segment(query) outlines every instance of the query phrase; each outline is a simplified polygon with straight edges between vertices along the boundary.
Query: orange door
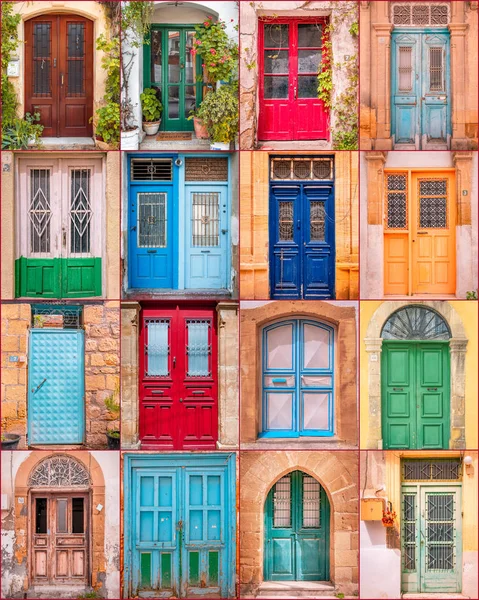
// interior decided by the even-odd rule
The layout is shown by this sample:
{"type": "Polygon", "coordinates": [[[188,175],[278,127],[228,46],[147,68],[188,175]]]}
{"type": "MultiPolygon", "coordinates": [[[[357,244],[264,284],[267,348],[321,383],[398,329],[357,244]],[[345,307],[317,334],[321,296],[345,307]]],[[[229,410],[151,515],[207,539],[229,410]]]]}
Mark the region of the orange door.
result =
{"type": "Polygon", "coordinates": [[[455,232],[456,208],[454,178],[451,174],[441,175],[434,173],[421,173],[412,175],[411,193],[413,202],[412,221],[412,278],[413,294],[454,294],[456,286],[455,275],[455,232]]]}
{"type": "Polygon", "coordinates": [[[385,180],[384,255],[384,295],[445,294],[454,294],[456,286],[455,275],[455,237],[456,203],[454,177],[453,173],[421,172],[406,172],[386,173],[385,180]]]}

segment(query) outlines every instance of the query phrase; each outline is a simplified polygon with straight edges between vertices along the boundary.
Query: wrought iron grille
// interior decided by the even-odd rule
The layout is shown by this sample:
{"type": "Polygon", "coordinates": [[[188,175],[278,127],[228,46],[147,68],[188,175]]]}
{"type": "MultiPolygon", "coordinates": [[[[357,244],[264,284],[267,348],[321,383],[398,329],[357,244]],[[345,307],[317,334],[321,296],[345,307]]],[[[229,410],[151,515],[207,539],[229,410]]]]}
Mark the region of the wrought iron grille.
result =
{"type": "Polygon", "coordinates": [[[433,3],[427,2],[421,3],[404,2],[400,3],[393,3],[391,9],[391,19],[394,26],[415,26],[419,27],[432,26],[441,27],[447,25],[450,19],[450,15],[449,8],[447,3],[433,3]]]}
{"type": "Polygon", "coordinates": [[[407,189],[407,177],[403,174],[388,174],[386,177],[386,226],[390,229],[407,229],[408,225],[407,189]]]}
{"type": "Polygon", "coordinates": [[[429,87],[430,91],[441,91],[445,88],[444,81],[444,71],[443,52],[443,48],[439,47],[429,47],[429,79],[430,83],[429,87]]]}
{"type": "Polygon", "coordinates": [[[81,487],[90,486],[91,483],[90,476],[85,466],[75,459],[69,456],[58,455],[53,457],[49,457],[40,462],[30,474],[28,482],[29,487],[81,487]]]}
{"type": "Polygon", "coordinates": [[[195,247],[216,247],[220,245],[220,209],[219,205],[220,199],[220,194],[216,192],[204,193],[192,193],[192,215],[191,219],[192,245],[195,247]]]}
{"type": "Polygon", "coordinates": [[[447,340],[451,338],[451,334],[448,325],[439,314],[423,306],[406,306],[393,313],[386,322],[383,327],[381,335],[383,339],[395,340],[447,340]]]}
{"type": "Polygon", "coordinates": [[[333,167],[333,158],[296,157],[276,157],[271,159],[270,168],[270,180],[331,180],[334,178],[333,167]]]}
{"type": "Polygon", "coordinates": [[[67,97],[82,97],[85,93],[85,23],[79,22],[71,22],[67,24],[67,97]]]}
{"type": "Polygon", "coordinates": [[[293,203],[289,201],[280,201],[279,204],[279,220],[278,224],[279,228],[279,241],[293,241],[294,237],[293,226],[293,220],[294,210],[293,203]]]}
{"type": "Polygon", "coordinates": [[[459,458],[451,458],[449,459],[438,459],[434,460],[422,459],[408,459],[402,461],[402,475],[403,481],[460,481],[462,477],[462,473],[461,462],[459,458]]]}
{"type": "Polygon", "coordinates": [[[137,242],[139,248],[159,248],[166,247],[167,243],[167,193],[146,192],[138,193],[137,200],[138,205],[137,214],[137,232],[138,238],[137,242]]]}
{"type": "Polygon", "coordinates": [[[32,254],[49,253],[51,248],[51,220],[52,216],[51,205],[50,174],[50,169],[32,169],[30,172],[30,202],[29,211],[30,233],[30,251],[32,254]]]}
{"type": "Polygon", "coordinates": [[[287,528],[291,527],[291,475],[289,474],[280,479],[274,486],[273,499],[273,526],[277,528],[287,528]]]}
{"type": "Polygon", "coordinates": [[[47,97],[51,95],[51,23],[40,23],[33,23],[33,68],[32,72],[33,80],[33,95],[36,97],[47,97]]]}
{"type": "Polygon", "coordinates": [[[190,157],[185,159],[185,181],[228,181],[228,158],[202,158],[190,157]]]}
{"type": "Polygon", "coordinates": [[[398,48],[399,56],[399,91],[412,91],[412,47],[408,46],[402,46],[398,48]]]}
{"type": "Polygon", "coordinates": [[[416,494],[404,494],[402,499],[403,503],[403,544],[404,548],[403,559],[403,566],[405,570],[412,571],[416,571],[416,538],[417,534],[416,515],[416,494]]]}
{"type": "Polygon", "coordinates": [[[130,169],[131,181],[172,181],[172,159],[140,158],[142,159],[132,159],[130,169]]]}
{"type": "Polygon", "coordinates": [[[72,253],[89,253],[91,250],[91,222],[93,214],[90,201],[91,197],[91,173],[90,169],[71,170],[71,194],[70,217],[71,224],[70,239],[70,248],[72,253]]]}
{"type": "Polygon", "coordinates": [[[455,511],[454,498],[454,494],[439,494],[428,493],[426,499],[426,510],[427,518],[426,537],[427,549],[426,553],[427,569],[430,571],[454,570],[455,539],[454,532],[454,515],[455,511]]]}
{"type": "Polygon", "coordinates": [[[325,241],[325,207],[323,201],[311,201],[310,204],[310,241],[325,241]]]}
{"type": "Polygon", "coordinates": [[[318,481],[317,481],[312,477],[307,475],[303,475],[303,527],[310,528],[320,528],[320,497],[321,487],[318,481]]]}
{"type": "Polygon", "coordinates": [[[146,337],[144,350],[145,354],[145,377],[165,377],[169,375],[169,367],[168,360],[170,353],[170,345],[169,341],[170,333],[170,319],[160,319],[148,318],[144,320],[144,324],[146,331],[146,337]]]}
{"type": "Polygon", "coordinates": [[[59,328],[68,329],[82,329],[82,323],[83,307],[76,305],[64,305],[45,302],[39,305],[36,304],[32,305],[32,328],[43,328],[46,322],[50,322],[59,328]]]}
{"type": "Polygon", "coordinates": [[[210,364],[211,346],[210,341],[210,334],[211,320],[197,320],[189,319],[186,321],[187,335],[187,349],[186,349],[188,360],[187,375],[191,377],[208,377],[211,375],[210,364]]]}
{"type": "Polygon", "coordinates": [[[446,179],[421,179],[418,181],[419,203],[418,209],[419,213],[419,226],[422,228],[445,229],[448,227],[447,208],[447,198],[448,192],[446,179]]]}

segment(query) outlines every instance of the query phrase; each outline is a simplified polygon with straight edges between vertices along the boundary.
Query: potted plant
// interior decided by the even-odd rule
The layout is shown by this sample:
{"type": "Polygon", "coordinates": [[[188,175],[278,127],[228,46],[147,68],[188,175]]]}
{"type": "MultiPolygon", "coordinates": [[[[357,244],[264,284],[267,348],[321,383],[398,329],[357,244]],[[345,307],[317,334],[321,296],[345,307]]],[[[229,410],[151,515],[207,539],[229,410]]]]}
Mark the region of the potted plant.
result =
{"type": "Polygon", "coordinates": [[[142,109],[143,121],[143,129],[147,135],[155,135],[158,131],[161,121],[161,116],[163,108],[162,104],[158,96],[158,90],[154,88],[145,88],[143,92],[140,96],[142,109]]]}
{"type": "Polygon", "coordinates": [[[12,433],[1,433],[1,450],[12,450],[17,449],[20,439],[20,435],[12,433]]]}
{"type": "Polygon", "coordinates": [[[196,112],[196,116],[203,120],[206,125],[211,142],[210,147],[211,150],[229,150],[231,142],[235,139],[238,129],[239,107],[238,100],[237,85],[223,85],[218,89],[207,94],[202,103],[196,112]]]}
{"type": "Polygon", "coordinates": [[[119,136],[120,132],[120,111],[119,104],[111,101],[109,104],[97,110],[97,119],[95,134],[97,145],[101,150],[106,150],[118,147],[119,136]]]}
{"type": "Polygon", "coordinates": [[[394,527],[394,522],[396,518],[396,512],[393,511],[388,509],[389,510],[383,511],[382,523],[384,527],[390,527],[388,528],[394,527]]]}
{"type": "Polygon", "coordinates": [[[188,120],[193,120],[195,135],[197,139],[208,139],[209,137],[208,129],[205,123],[197,114],[198,109],[196,109],[191,111],[188,120]]]}
{"type": "MultiPolygon", "coordinates": [[[[119,382],[113,392],[113,393],[104,400],[105,406],[109,414],[111,420],[118,422],[120,415],[119,392],[119,382]]],[[[120,431],[118,427],[116,428],[108,429],[106,433],[108,448],[114,450],[120,450],[120,431]]]]}

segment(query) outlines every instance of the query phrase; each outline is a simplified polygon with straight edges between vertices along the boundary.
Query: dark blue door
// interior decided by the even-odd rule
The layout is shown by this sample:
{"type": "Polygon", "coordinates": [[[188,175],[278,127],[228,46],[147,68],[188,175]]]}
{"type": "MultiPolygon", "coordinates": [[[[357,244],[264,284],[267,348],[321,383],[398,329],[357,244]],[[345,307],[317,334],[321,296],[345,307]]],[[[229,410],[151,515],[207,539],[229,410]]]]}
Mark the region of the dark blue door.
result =
{"type": "Polygon", "coordinates": [[[271,298],[276,299],[321,299],[334,297],[335,235],[334,210],[334,191],[333,184],[280,184],[272,183],[270,191],[270,276],[271,298]]]}

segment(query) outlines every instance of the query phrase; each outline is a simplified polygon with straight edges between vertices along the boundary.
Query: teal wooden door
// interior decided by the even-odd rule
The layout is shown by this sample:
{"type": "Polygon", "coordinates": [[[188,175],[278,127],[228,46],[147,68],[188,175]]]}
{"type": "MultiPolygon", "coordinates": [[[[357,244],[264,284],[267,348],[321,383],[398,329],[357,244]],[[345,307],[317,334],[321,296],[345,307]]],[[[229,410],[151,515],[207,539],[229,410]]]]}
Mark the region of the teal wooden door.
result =
{"type": "Polygon", "coordinates": [[[168,25],[162,26],[152,25],[150,44],[144,44],[144,87],[153,87],[161,90],[163,108],[161,129],[168,131],[193,131],[193,121],[188,119],[190,112],[201,104],[203,89],[203,77],[201,59],[194,51],[193,43],[195,36],[194,25],[168,25]]]}
{"type": "Polygon", "coordinates": [[[403,485],[402,490],[402,523],[401,527],[402,553],[402,591],[410,593],[460,593],[462,588],[462,515],[461,486],[454,485],[417,484],[419,485],[403,485]]]}
{"type": "Polygon", "coordinates": [[[278,581],[329,581],[329,532],[330,510],[329,501],[323,488],[314,478],[300,471],[295,471],[283,477],[273,486],[268,495],[265,506],[265,548],[264,579],[278,581]]]}
{"type": "Polygon", "coordinates": [[[449,449],[450,423],[450,364],[448,343],[440,342],[406,342],[386,340],[383,342],[381,375],[382,383],[382,423],[383,445],[384,449],[449,449]]]}

